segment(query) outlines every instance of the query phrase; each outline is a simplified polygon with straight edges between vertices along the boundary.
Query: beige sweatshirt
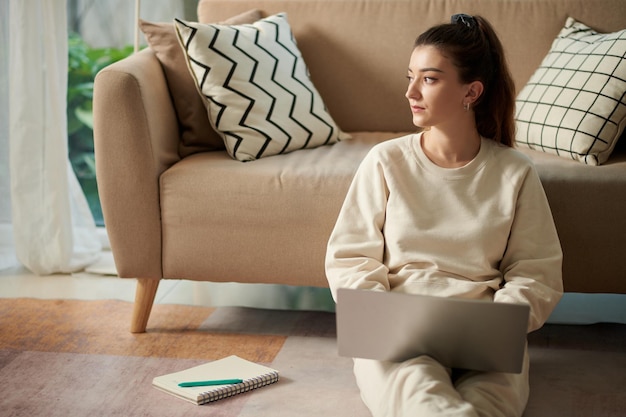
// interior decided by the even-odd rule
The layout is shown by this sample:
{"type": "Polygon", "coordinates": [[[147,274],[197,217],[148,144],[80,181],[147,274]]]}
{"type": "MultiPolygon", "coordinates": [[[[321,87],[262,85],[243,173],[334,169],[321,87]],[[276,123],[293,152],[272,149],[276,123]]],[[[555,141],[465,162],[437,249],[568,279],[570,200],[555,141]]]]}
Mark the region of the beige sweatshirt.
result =
{"type": "Polygon", "coordinates": [[[341,287],[382,290],[476,299],[493,299],[498,302],[527,303],[531,308],[529,332],[541,327],[562,295],[562,252],[548,203],[537,173],[529,159],[513,149],[483,138],[479,153],[470,163],[460,168],[448,169],[437,166],[426,157],[420,145],[420,133],[384,142],[374,147],[363,160],[352,182],[328,244],[326,259],[326,273],[335,301],[337,289],[341,287]]]}

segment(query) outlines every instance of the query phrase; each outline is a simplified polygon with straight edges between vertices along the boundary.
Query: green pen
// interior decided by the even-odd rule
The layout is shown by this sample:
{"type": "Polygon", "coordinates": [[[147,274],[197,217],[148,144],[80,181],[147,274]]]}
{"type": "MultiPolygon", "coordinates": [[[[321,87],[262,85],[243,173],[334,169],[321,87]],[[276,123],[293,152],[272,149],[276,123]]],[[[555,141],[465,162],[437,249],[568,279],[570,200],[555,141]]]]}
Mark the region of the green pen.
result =
{"type": "Polygon", "coordinates": [[[244,381],[241,379],[223,379],[221,380],[210,380],[202,381],[182,382],[177,385],[180,387],[192,387],[205,386],[224,385],[228,385],[241,383],[244,381]]]}

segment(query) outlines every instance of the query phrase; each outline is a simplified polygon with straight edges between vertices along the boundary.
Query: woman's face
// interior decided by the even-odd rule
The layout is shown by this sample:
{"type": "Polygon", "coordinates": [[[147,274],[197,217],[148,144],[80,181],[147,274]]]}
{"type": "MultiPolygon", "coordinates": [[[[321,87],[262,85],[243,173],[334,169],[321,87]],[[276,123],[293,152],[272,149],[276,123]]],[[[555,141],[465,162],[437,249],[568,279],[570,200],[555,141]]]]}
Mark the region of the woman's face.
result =
{"type": "Polygon", "coordinates": [[[413,117],[413,123],[419,127],[428,128],[458,122],[460,117],[466,117],[467,113],[464,106],[468,101],[469,85],[461,83],[457,69],[450,60],[439,51],[435,46],[419,46],[414,49],[411,56],[408,71],[409,86],[405,95],[408,99],[413,117]]]}

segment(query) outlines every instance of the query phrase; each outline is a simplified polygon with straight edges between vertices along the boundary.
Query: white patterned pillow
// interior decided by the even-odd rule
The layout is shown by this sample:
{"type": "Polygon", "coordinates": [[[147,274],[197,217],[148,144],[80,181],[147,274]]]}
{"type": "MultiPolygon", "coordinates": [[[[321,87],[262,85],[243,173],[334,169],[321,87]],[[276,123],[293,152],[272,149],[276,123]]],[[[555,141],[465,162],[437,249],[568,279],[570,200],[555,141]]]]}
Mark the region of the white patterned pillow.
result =
{"type": "Polygon", "coordinates": [[[615,33],[599,34],[590,28],[570,17],[552,45],[551,49],[527,84],[518,95],[516,103],[517,143],[538,150],[559,155],[593,165],[599,165],[606,162],[626,124],[626,29],[615,33]]]}
{"type": "Polygon", "coordinates": [[[217,132],[222,136],[229,154],[237,160],[246,161],[306,148],[312,148],[332,143],[349,137],[339,129],[326,109],[324,102],[309,78],[308,69],[297,47],[285,14],[281,13],[258,21],[253,24],[238,25],[202,24],[175,19],[175,26],[191,72],[197,83],[201,95],[205,98],[210,121],[217,132]]]}

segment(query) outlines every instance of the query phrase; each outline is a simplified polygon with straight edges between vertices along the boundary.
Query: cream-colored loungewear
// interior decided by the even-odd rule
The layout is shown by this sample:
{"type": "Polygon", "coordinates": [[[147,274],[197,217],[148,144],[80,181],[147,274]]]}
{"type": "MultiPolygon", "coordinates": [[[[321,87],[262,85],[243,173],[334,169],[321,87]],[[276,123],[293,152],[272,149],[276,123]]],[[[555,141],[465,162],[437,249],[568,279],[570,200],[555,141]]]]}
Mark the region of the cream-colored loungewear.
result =
{"type": "MultiPolygon", "coordinates": [[[[531,309],[528,332],[541,327],[562,295],[562,252],[548,203],[538,175],[530,160],[521,153],[487,139],[482,139],[480,151],[472,161],[463,167],[450,169],[440,167],[428,160],[421,147],[421,134],[414,134],[381,143],[373,148],[363,160],[352,182],[328,244],[326,259],[327,276],[334,298],[338,288],[343,287],[422,294],[529,304],[531,309]]],[[[447,369],[426,355],[401,363],[392,363],[361,359],[354,359],[354,371],[363,400],[374,416],[500,416],[513,417],[522,415],[528,396],[528,354],[522,374],[464,372],[447,369]]]]}

